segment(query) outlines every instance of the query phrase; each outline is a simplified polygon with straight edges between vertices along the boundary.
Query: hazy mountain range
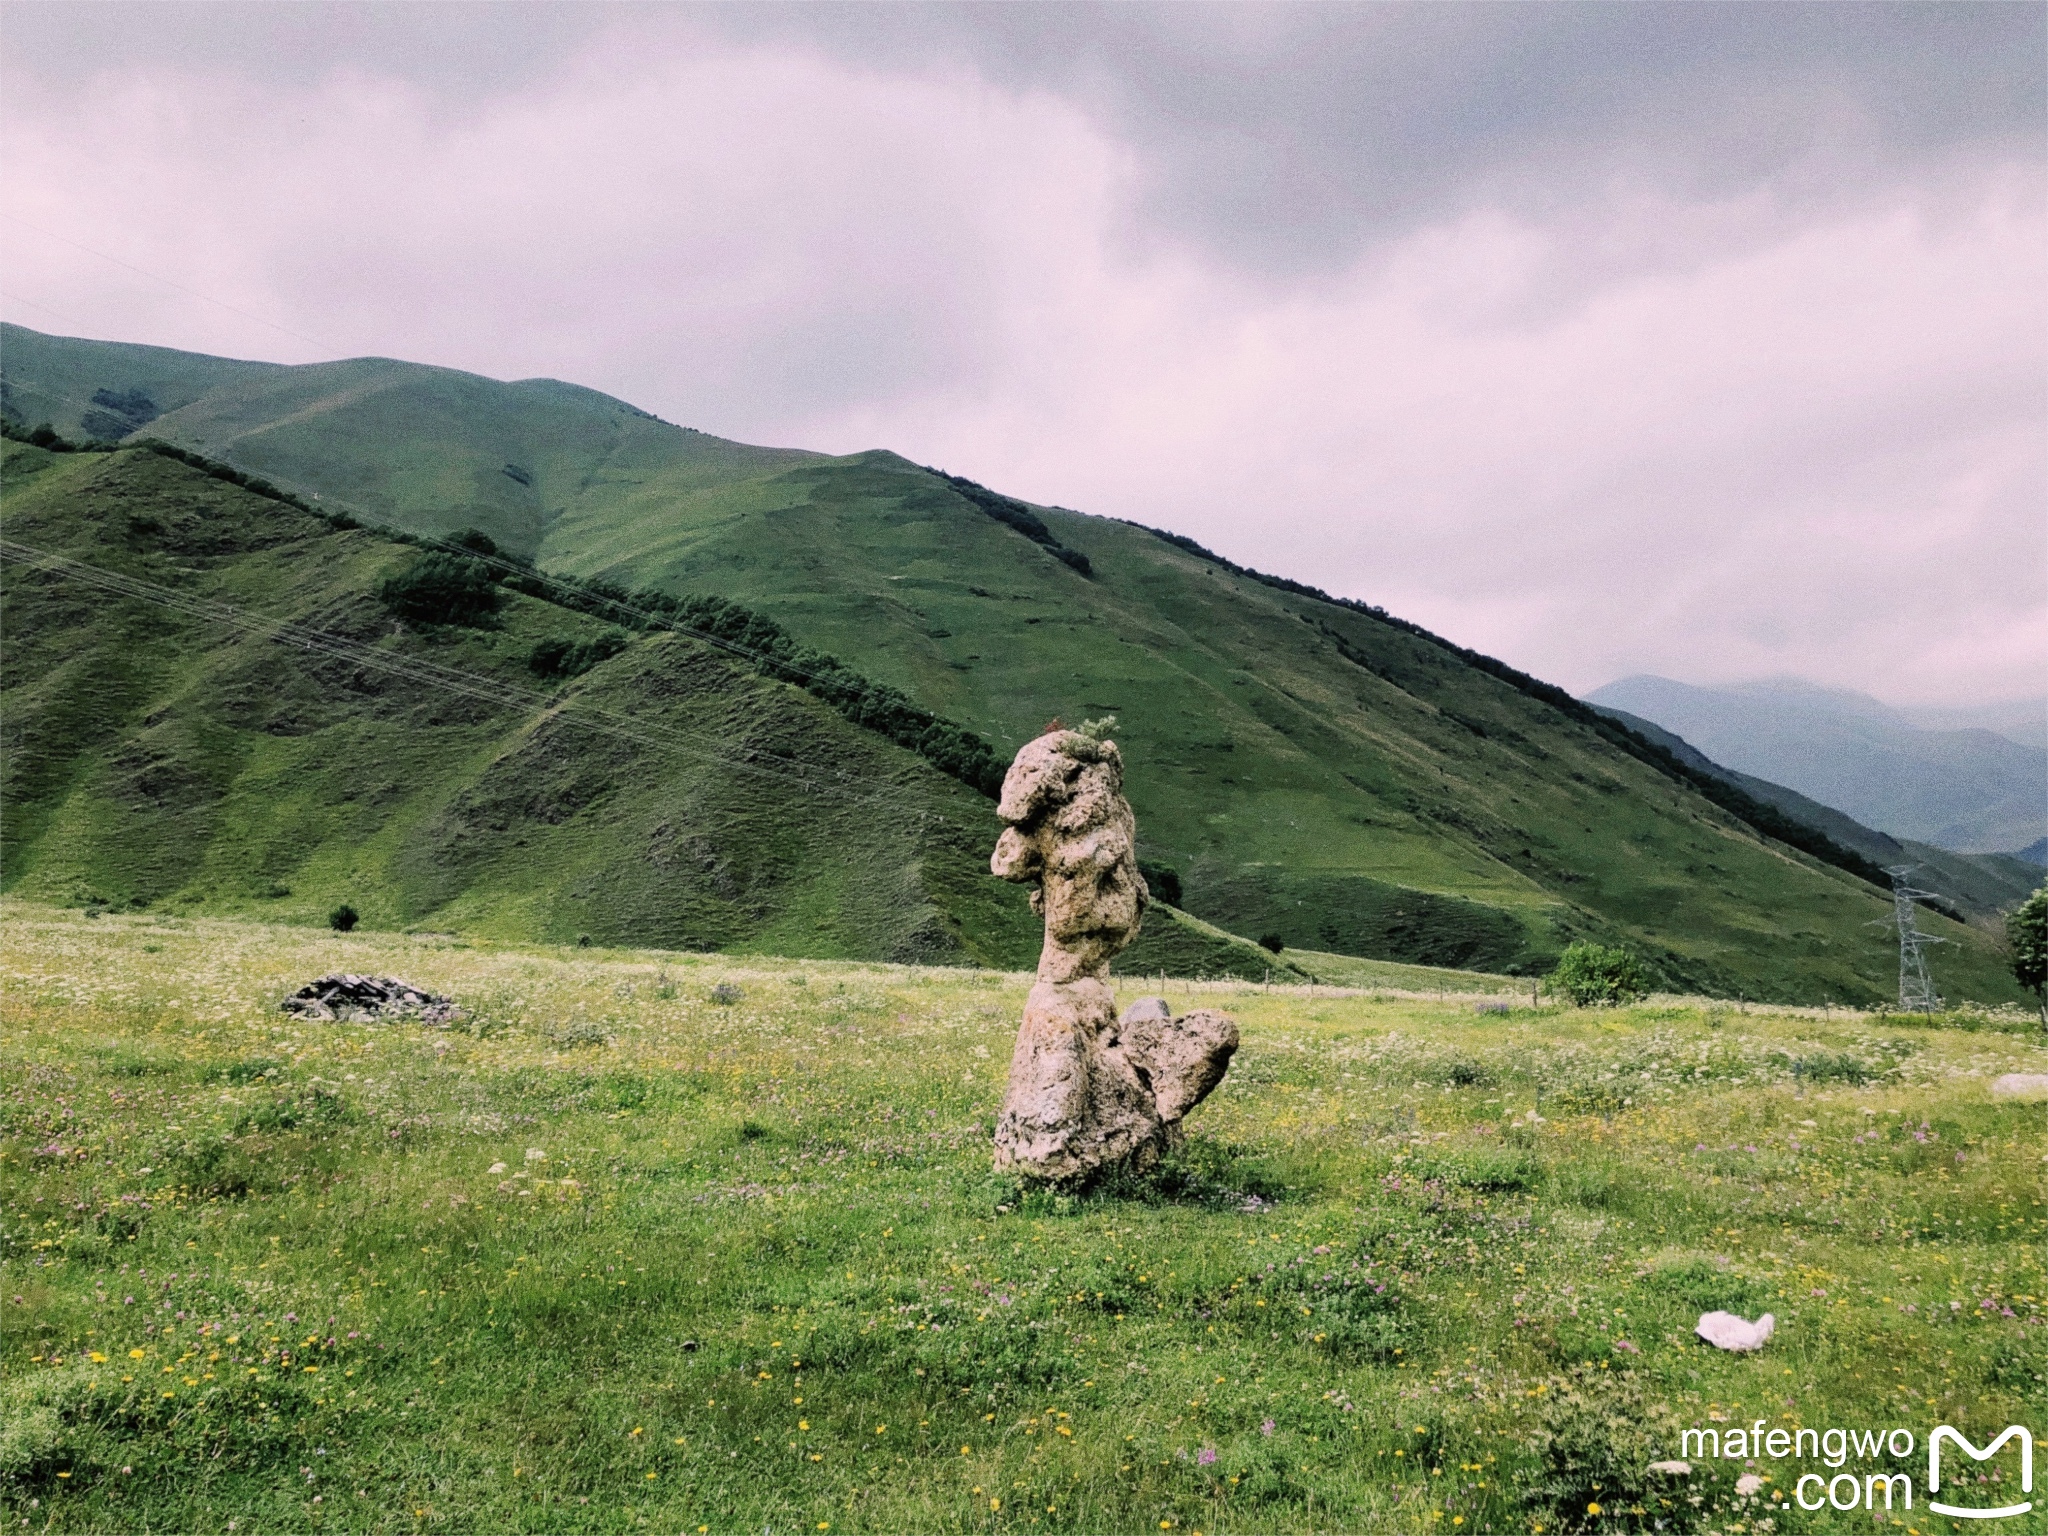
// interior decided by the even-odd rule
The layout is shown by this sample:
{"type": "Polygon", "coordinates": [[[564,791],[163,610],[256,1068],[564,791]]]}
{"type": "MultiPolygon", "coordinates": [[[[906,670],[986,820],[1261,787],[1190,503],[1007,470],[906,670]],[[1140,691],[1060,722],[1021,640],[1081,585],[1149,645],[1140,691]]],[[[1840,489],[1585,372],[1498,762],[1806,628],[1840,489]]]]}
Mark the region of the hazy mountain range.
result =
{"type": "Polygon", "coordinates": [[[1701,771],[1718,776],[1888,870],[1909,866],[1908,883],[1936,895],[1953,909],[1981,920],[1994,919],[2024,898],[2042,882],[2040,846],[2012,853],[1981,854],[1963,853],[1910,839],[1898,839],[1784,786],[1733,770],[1713,761],[1681,737],[1644,718],[1607,706],[1596,706],[1701,771]]]}
{"type": "Polygon", "coordinates": [[[1794,679],[1776,679],[1725,688],[1703,688],[1653,676],[1634,676],[1586,694],[1588,702],[1626,712],[1664,727],[1729,769],[1782,785],[1890,835],[1967,853],[2015,852],[2048,834],[2048,752],[2030,742],[2048,705],[2038,701],[1988,710],[1902,712],[1860,693],[1824,688],[1794,679]],[[1928,728],[1928,720],[1960,728],[1928,728]],[[1987,727],[1994,720],[2013,734],[1987,727]]]}

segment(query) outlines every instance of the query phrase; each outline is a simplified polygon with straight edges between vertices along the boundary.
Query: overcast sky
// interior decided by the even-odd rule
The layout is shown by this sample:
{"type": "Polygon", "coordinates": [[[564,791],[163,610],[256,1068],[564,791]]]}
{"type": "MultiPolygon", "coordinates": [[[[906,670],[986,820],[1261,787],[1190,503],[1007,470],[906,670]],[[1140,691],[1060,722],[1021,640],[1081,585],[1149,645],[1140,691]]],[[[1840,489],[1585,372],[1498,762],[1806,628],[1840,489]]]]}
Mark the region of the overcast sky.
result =
{"type": "Polygon", "coordinates": [[[2040,692],[2048,663],[2047,7],[2026,3],[917,6],[11,4],[0,5],[0,124],[9,192],[0,214],[0,314],[40,329],[288,361],[377,353],[512,378],[551,374],[730,438],[843,452],[883,445],[1035,500],[1172,527],[1247,563],[1370,600],[1579,691],[1639,670],[1706,684],[1788,672],[1903,703],[1986,701],[2040,692]]]}

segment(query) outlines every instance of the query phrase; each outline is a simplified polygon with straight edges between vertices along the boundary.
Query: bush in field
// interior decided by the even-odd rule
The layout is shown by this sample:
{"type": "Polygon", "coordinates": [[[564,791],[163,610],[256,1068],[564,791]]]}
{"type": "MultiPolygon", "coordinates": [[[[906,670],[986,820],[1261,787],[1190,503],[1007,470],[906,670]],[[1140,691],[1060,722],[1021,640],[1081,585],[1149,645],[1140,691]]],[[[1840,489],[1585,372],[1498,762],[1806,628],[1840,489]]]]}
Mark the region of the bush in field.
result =
{"type": "Polygon", "coordinates": [[[1638,1000],[1648,992],[1648,980],[1635,958],[1627,950],[1579,940],[1567,947],[1547,981],[1552,989],[1569,998],[1576,1006],[1618,1004],[1638,1000]]]}
{"type": "Polygon", "coordinates": [[[1169,866],[1151,861],[1139,860],[1139,871],[1154,898],[1170,906],[1179,907],[1183,906],[1183,887],[1180,872],[1169,866]]]}
{"type": "Polygon", "coordinates": [[[1281,935],[1273,933],[1267,933],[1258,940],[1260,946],[1276,956],[1283,952],[1285,945],[1284,940],[1281,935]]]}
{"type": "Polygon", "coordinates": [[[1693,1512],[1671,1480],[1648,1468],[1676,1442],[1669,1411],[1654,1403],[1639,1380],[1579,1365],[1552,1379],[1540,1410],[1541,1427],[1533,1442],[1540,1462],[1524,1488],[1525,1503],[1548,1510],[1563,1531],[1691,1528],[1693,1512]]]}
{"type": "Polygon", "coordinates": [[[528,666],[534,673],[547,678],[566,679],[581,675],[627,647],[630,639],[623,631],[610,630],[584,640],[574,640],[564,637],[550,637],[537,642],[528,656],[528,666]]]}
{"type": "Polygon", "coordinates": [[[481,530],[474,527],[468,527],[449,536],[447,542],[455,547],[488,559],[499,557],[500,551],[494,540],[481,530]]]}
{"type": "Polygon", "coordinates": [[[292,1457],[295,1427],[312,1405],[294,1379],[226,1372],[216,1384],[210,1371],[198,1391],[161,1391],[153,1375],[141,1381],[115,1379],[120,1372],[84,1360],[60,1367],[24,1373],[0,1383],[0,1500],[13,1508],[33,1508],[32,1493],[48,1497],[78,1473],[81,1488],[108,1476],[125,1456],[141,1462],[136,1443],[151,1443],[188,1465],[282,1472],[281,1463],[292,1457]]]}
{"type": "Polygon", "coordinates": [[[498,610],[504,596],[494,582],[490,568],[476,559],[439,552],[428,552],[379,585],[376,596],[399,617],[417,623],[482,625],[498,610]]]}
{"type": "Polygon", "coordinates": [[[2048,1024],[2048,885],[2044,885],[2005,918],[2012,973],[2021,986],[2034,992],[2043,1009],[2044,1024],[2048,1024]]]}
{"type": "Polygon", "coordinates": [[[359,921],[359,914],[349,903],[342,903],[330,912],[328,919],[331,928],[338,932],[346,933],[352,931],[359,921]]]}

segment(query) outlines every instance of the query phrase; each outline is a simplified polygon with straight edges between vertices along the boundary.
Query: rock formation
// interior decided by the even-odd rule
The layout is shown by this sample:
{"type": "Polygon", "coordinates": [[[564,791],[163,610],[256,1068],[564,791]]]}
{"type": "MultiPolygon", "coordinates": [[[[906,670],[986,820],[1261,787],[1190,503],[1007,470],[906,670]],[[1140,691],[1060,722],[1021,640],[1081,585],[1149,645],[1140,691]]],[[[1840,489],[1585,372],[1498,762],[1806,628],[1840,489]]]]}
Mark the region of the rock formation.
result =
{"type": "Polygon", "coordinates": [[[1753,1323],[1734,1314],[1717,1310],[1702,1315],[1695,1329],[1697,1336],[1724,1351],[1747,1353],[1760,1349],[1773,1334],[1775,1325],[1774,1315],[1766,1313],[1753,1323]]]}
{"type": "Polygon", "coordinates": [[[1110,960],[1137,936],[1150,897],[1136,864],[1134,816],[1121,793],[1122,761],[1114,743],[1084,732],[1055,729],[1022,747],[1006,776],[997,814],[1007,823],[990,864],[1000,878],[1033,885],[1031,905],[1045,920],[1045,944],[1013,1054],[1006,1097],[995,1131],[995,1166],[1048,1180],[1077,1181],[1113,1164],[1143,1169],[1176,1139],[1182,1118],[1222,1080],[1239,1037],[1229,1016],[1204,1009],[1175,1020],[1163,999],[1144,999],[1118,1018],[1107,976],[1110,960]]]}
{"type": "Polygon", "coordinates": [[[429,1024],[447,1024],[460,1015],[452,1001],[393,978],[334,972],[307,984],[282,1002],[282,1010],[304,1018],[327,1021],[363,1020],[394,1016],[411,1016],[429,1024]]]}

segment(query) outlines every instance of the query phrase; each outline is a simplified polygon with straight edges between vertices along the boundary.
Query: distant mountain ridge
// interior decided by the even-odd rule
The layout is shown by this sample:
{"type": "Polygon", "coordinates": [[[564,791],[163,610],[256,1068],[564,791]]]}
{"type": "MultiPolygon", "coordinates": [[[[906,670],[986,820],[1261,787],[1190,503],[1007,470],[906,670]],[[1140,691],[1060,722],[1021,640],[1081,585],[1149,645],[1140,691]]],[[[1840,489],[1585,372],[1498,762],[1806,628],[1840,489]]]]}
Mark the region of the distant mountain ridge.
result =
{"type": "Polygon", "coordinates": [[[2027,747],[2048,750],[2048,695],[1990,705],[1976,706],[1900,706],[1892,712],[1922,730],[1947,731],[1985,729],[2027,747]]]}
{"type": "Polygon", "coordinates": [[[1713,690],[1646,675],[1623,679],[1585,695],[1589,702],[1640,717],[1673,732],[1725,767],[1790,789],[1888,834],[1963,853],[2010,853],[2048,833],[2048,753],[1986,729],[1928,730],[1869,696],[1783,679],[1713,690]]]}
{"type": "Polygon", "coordinates": [[[1606,706],[1596,706],[1699,770],[1720,777],[1886,869],[1910,866],[1909,883],[1933,893],[1949,908],[1979,919],[1994,917],[2024,899],[2040,882],[2040,857],[2029,858],[2029,853],[1965,854],[1881,832],[1793,790],[1719,765],[1684,739],[1643,718],[1606,706]]]}

